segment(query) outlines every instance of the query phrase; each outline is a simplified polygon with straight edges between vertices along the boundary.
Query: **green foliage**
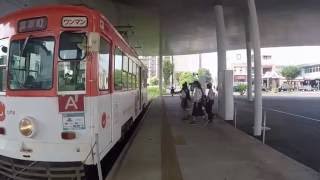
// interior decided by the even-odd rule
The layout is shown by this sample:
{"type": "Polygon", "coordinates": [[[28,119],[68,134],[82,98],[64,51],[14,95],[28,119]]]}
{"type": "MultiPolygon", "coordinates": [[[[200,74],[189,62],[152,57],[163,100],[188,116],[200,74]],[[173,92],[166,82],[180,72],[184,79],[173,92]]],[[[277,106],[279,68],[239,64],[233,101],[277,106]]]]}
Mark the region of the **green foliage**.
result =
{"type": "Polygon", "coordinates": [[[288,80],[292,80],[296,78],[300,73],[300,69],[298,67],[294,66],[287,66],[283,68],[281,72],[282,76],[283,76],[288,80]]]}
{"type": "Polygon", "coordinates": [[[119,69],[115,70],[115,89],[118,90],[122,89],[122,70],[117,70],[119,69]]]}
{"type": "Polygon", "coordinates": [[[177,78],[177,82],[178,81],[180,86],[183,86],[181,85],[185,82],[189,83],[188,84],[193,82],[195,80],[195,76],[194,78],[193,73],[189,72],[182,72],[178,74],[178,77],[176,74],[177,78]]]}
{"type": "MultiPolygon", "coordinates": [[[[147,87],[148,99],[153,99],[159,96],[160,95],[159,86],[149,86],[147,87]]],[[[163,95],[164,94],[166,93],[164,88],[162,91],[163,95]]]]}
{"type": "Polygon", "coordinates": [[[170,76],[174,74],[173,73],[174,65],[169,61],[171,60],[164,60],[163,69],[164,85],[166,88],[169,85],[170,81],[170,76]]]}
{"type": "Polygon", "coordinates": [[[205,78],[204,79],[206,84],[212,82],[212,78],[211,74],[209,70],[205,68],[200,68],[198,71],[198,75],[199,79],[205,78]]]}
{"type": "Polygon", "coordinates": [[[153,77],[151,77],[149,81],[149,82],[151,86],[155,86],[159,85],[159,79],[155,76],[153,77]]]}
{"type": "Polygon", "coordinates": [[[176,80],[179,82],[180,82],[180,77],[183,72],[176,72],[175,75],[176,80]]]}
{"type": "Polygon", "coordinates": [[[242,96],[244,94],[247,89],[247,85],[245,84],[239,84],[239,85],[235,87],[235,92],[239,92],[242,96]]]}

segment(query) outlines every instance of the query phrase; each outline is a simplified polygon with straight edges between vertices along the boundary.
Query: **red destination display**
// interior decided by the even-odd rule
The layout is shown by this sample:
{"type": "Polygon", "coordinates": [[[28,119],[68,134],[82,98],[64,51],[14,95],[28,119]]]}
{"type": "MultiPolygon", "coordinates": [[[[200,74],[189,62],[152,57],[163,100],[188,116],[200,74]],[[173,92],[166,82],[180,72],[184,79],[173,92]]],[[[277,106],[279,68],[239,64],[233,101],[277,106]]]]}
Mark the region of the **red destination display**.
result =
{"type": "Polygon", "coordinates": [[[21,33],[25,32],[40,31],[45,30],[47,27],[48,21],[46,17],[39,17],[41,18],[36,18],[21,20],[18,23],[18,32],[21,33]]]}

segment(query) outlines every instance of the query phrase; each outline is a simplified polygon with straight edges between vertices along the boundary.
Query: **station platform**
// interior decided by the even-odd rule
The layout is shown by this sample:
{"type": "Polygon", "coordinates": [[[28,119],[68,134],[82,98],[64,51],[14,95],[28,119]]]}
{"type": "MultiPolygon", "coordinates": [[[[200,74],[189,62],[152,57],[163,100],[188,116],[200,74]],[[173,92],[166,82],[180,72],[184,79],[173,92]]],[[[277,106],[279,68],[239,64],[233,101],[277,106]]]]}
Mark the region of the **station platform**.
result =
{"type": "Polygon", "coordinates": [[[241,131],[234,128],[229,124],[216,118],[213,123],[206,126],[203,121],[194,125],[182,120],[182,111],[180,107],[180,98],[168,96],[154,100],[137,130],[135,137],[124,151],[109,174],[106,180],[211,180],[320,180],[319,173],[310,168],[305,166],[264,144],[241,131]]]}

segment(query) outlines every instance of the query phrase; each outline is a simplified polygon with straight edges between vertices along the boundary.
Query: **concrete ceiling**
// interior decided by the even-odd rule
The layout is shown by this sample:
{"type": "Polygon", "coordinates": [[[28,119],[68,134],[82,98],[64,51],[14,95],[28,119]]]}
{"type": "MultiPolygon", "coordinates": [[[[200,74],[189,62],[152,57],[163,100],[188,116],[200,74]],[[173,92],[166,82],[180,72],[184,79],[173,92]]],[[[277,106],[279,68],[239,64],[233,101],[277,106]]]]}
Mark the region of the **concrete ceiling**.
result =
{"type": "MultiPolygon", "coordinates": [[[[86,4],[104,13],[111,21],[115,25],[130,25],[134,26],[129,34],[129,40],[131,45],[137,48],[138,53],[142,55],[158,55],[159,46],[160,29],[163,42],[163,51],[165,55],[173,55],[212,52],[216,50],[215,18],[213,8],[214,0],[115,0],[111,1],[105,0],[0,0],[0,16],[25,6],[31,6],[47,4],[86,4]]],[[[320,0],[256,0],[257,8],[259,18],[261,37],[262,47],[283,46],[320,45],[320,0]]],[[[244,16],[246,13],[246,0],[224,0],[225,9],[224,9],[229,49],[235,49],[244,48],[245,43],[244,26],[244,16]]]]}

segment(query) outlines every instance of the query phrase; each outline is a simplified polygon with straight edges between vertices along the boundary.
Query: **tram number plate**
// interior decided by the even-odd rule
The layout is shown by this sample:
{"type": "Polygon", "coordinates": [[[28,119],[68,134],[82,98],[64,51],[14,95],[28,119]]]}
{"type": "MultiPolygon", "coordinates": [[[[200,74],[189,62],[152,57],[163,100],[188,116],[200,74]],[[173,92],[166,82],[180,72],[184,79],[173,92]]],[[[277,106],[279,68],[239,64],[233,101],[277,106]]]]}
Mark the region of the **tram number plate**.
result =
{"type": "Polygon", "coordinates": [[[84,113],[64,113],[63,115],[62,113],[63,125],[63,130],[67,131],[74,130],[81,130],[85,129],[85,122],[84,113]]]}
{"type": "Polygon", "coordinates": [[[88,23],[87,17],[63,17],[62,20],[62,27],[72,27],[77,28],[82,27],[86,27],[88,23]]]}

